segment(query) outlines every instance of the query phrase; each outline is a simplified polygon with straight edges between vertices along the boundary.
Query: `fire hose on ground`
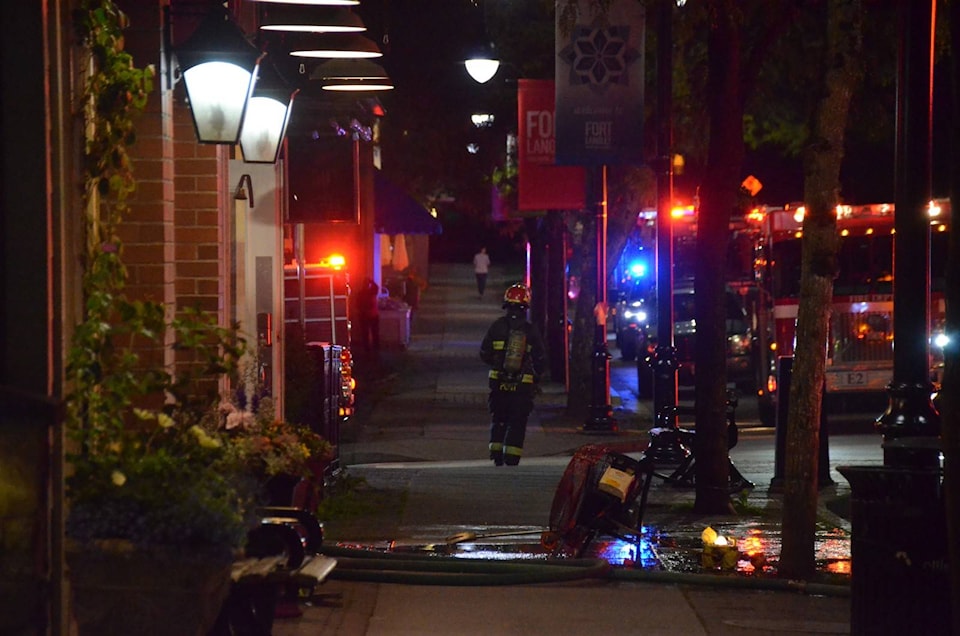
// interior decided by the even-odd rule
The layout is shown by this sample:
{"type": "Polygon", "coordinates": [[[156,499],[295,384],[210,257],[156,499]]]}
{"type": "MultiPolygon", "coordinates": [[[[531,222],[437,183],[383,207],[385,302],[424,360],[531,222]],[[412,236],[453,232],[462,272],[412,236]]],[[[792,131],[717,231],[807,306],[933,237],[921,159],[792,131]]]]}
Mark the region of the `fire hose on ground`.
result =
{"type": "Polygon", "coordinates": [[[716,575],[614,567],[604,559],[555,559],[551,560],[517,559],[502,560],[474,559],[426,554],[413,554],[334,546],[322,546],[321,553],[337,559],[337,567],[330,573],[330,578],[339,580],[426,585],[470,586],[489,585],[513,585],[570,581],[584,579],[605,579],[619,581],[724,587],[770,591],[788,591],[816,595],[843,597],[851,595],[849,586],[772,578],[720,576],[716,575]]]}

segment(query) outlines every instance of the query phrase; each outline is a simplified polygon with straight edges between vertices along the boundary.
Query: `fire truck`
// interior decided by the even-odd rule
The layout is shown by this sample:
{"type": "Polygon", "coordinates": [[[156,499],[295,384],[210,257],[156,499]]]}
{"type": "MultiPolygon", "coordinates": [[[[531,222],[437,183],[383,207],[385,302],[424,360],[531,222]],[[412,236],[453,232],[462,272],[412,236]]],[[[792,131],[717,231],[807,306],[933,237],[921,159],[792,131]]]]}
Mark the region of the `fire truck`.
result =
{"type": "MultiPolygon", "coordinates": [[[[284,265],[284,329],[286,349],[286,400],[288,416],[310,426],[337,447],[340,439],[340,426],[353,415],[355,382],[350,344],[350,285],[344,259],[340,256],[332,256],[317,263],[304,263],[295,259],[284,265]]],[[[339,470],[339,452],[330,466],[331,472],[339,470]]]]}
{"type": "MultiPolygon", "coordinates": [[[[893,324],[893,280],[894,204],[866,205],[839,205],[836,210],[840,244],[838,256],[839,272],[835,281],[829,328],[826,367],[826,391],[828,396],[852,397],[883,393],[892,379],[894,335],[893,324]]],[[[770,346],[777,356],[792,356],[795,350],[801,267],[801,244],[804,210],[802,204],[768,208],[762,216],[766,246],[766,290],[770,293],[773,335],[770,346]]],[[[931,228],[930,292],[931,380],[938,384],[943,365],[942,351],[945,344],[944,278],[947,249],[949,205],[948,200],[934,200],[928,206],[931,228]]],[[[772,391],[776,388],[776,367],[774,363],[767,383],[772,391]]]]}
{"type": "MultiPolygon", "coordinates": [[[[739,215],[731,220],[729,247],[725,264],[726,280],[725,302],[726,312],[726,328],[727,380],[742,390],[751,391],[765,382],[767,374],[761,374],[760,352],[763,312],[754,270],[756,246],[760,240],[760,228],[739,215]]],[[[628,238],[620,258],[612,271],[615,303],[612,309],[612,320],[617,346],[625,360],[639,359],[641,366],[656,346],[656,209],[644,209],[638,215],[637,226],[628,238]]],[[[671,212],[673,243],[673,260],[674,344],[679,365],[678,380],[682,385],[693,385],[695,374],[696,325],[693,286],[696,252],[697,217],[694,205],[674,206],[671,212]]],[[[646,396],[650,393],[641,378],[640,394],[646,396]]],[[[650,375],[644,368],[641,377],[650,375]]]]}

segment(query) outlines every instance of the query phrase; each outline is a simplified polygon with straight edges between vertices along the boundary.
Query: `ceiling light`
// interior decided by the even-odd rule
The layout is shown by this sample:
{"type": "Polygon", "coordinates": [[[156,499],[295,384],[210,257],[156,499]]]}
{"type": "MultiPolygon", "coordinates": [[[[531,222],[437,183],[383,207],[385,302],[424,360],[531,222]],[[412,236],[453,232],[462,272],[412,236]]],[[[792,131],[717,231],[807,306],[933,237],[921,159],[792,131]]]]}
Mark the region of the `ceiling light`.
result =
{"type": "Polygon", "coordinates": [[[382,66],[368,59],[332,59],[317,66],[310,74],[310,80],[320,82],[322,90],[348,92],[381,91],[394,89],[394,84],[382,66]]]}
{"type": "Polygon", "coordinates": [[[325,34],[295,34],[287,40],[286,45],[289,55],[299,57],[335,59],[343,59],[372,58],[381,57],[382,53],[375,43],[371,40],[355,33],[329,33],[325,34]]]}
{"type": "Polygon", "coordinates": [[[250,1],[265,3],[272,3],[291,4],[315,6],[354,6],[359,5],[359,0],[252,0],[250,1]]]}
{"type": "Polygon", "coordinates": [[[262,9],[259,23],[261,30],[312,33],[356,33],[365,31],[366,27],[359,16],[346,8],[324,7],[304,7],[289,5],[277,5],[262,9]]]}

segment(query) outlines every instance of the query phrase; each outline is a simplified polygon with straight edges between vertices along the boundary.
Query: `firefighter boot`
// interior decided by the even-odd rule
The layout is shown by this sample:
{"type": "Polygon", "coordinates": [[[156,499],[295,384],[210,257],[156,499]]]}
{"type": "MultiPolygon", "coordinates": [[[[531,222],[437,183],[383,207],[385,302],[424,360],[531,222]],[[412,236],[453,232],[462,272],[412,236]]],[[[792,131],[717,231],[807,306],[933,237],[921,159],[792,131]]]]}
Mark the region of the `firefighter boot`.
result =
{"type": "Polygon", "coordinates": [[[490,458],[496,466],[501,466],[504,462],[504,446],[503,441],[506,431],[506,424],[494,422],[491,426],[491,430],[489,448],[490,458]]]}

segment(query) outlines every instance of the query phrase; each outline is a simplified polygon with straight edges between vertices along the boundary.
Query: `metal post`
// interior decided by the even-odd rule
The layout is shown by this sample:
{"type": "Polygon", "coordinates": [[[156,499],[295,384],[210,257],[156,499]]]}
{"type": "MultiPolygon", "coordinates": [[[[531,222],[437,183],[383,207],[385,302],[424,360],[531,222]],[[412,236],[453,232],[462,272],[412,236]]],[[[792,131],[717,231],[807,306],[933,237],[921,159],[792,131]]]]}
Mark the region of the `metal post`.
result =
{"type": "MultiPolygon", "coordinates": [[[[786,458],[787,418],[789,409],[789,397],[792,380],[792,372],[793,356],[780,356],[777,363],[778,375],[777,383],[780,399],[777,404],[775,435],[775,456],[774,475],[770,484],[769,492],[776,493],[782,493],[784,489],[786,458]]],[[[821,409],[819,442],[818,447],[818,464],[817,487],[819,491],[835,483],[830,474],[828,419],[826,409],[821,409]]]]}
{"type": "Polygon", "coordinates": [[[610,394],[609,361],[611,357],[607,346],[607,329],[606,325],[607,301],[606,235],[607,231],[607,168],[605,164],[599,170],[594,168],[591,176],[593,184],[590,190],[594,195],[599,188],[601,199],[596,207],[596,274],[597,302],[595,310],[595,320],[594,351],[592,362],[592,385],[591,400],[588,418],[584,426],[584,432],[609,432],[617,430],[617,421],[613,418],[610,394]],[[598,179],[600,187],[596,187],[598,179]]]}
{"type": "Polygon", "coordinates": [[[547,216],[548,246],[548,259],[546,292],[547,296],[547,315],[548,319],[547,332],[550,355],[550,376],[552,381],[561,383],[569,390],[568,357],[567,307],[566,250],[566,234],[563,221],[562,212],[550,211],[547,216]]]}
{"type": "Polygon", "coordinates": [[[929,347],[928,340],[930,305],[929,286],[930,227],[926,211],[931,196],[932,138],[932,47],[934,20],[934,3],[928,2],[901,2],[897,108],[895,172],[894,317],[895,336],[893,382],[888,387],[889,407],[878,420],[878,427],[883,434],[884,464],[889,466],[939,468],[939,447],[940,417],[931,401],[932,385],[929,375],[929,347]]]}
{"type": "Polygon", "coordinates": [[[671,209],[673,204],[672,123],[672,14],[673,0],[661,0],[658,7],[657,82],[658,86],[657,105],[658,134],[657,141],[658,160],[657,183],[656,251],[657,257],[657,345],[653,358],[654,393],[653,398],[655,417],[664,407],[677,405],[677,362],[673,338],[673,273],[672,268],[673,236],[671,218],[671,209]]]}

